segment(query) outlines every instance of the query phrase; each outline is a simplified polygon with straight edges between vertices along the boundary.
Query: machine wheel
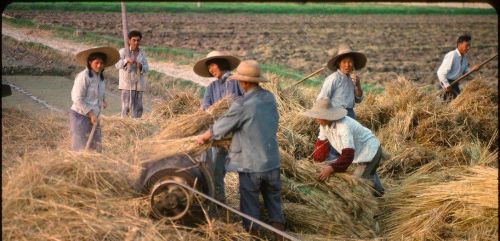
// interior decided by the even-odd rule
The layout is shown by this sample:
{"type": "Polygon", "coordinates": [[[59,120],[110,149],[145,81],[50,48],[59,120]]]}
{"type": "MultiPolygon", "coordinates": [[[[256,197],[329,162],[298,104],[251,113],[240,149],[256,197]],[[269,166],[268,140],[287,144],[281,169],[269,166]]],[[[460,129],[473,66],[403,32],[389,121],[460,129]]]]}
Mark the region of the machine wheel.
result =
{"type": "Polygon", "coordinates": [[[150,198],[152,214],[157,218],[161,218],[166,217],[172,220],[176,220],[180,219],[186,215],[190,207],[192,194],[187,190],[176,183],[181,183],[186,184],[185,180],[181,178],[177,177],[170,177],[166,179],[156,183],[151,191],[150,198]]]}

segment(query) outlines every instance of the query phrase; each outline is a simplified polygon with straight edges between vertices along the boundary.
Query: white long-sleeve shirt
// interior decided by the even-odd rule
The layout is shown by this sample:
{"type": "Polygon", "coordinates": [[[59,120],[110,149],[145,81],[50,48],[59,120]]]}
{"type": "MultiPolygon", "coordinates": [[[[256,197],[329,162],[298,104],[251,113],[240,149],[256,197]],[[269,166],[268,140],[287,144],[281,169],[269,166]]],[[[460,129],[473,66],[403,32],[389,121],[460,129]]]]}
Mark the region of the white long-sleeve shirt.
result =
{"type": "Polygon", "coordinates": [[[438,78],[444,88],[448,87],[450,85],[449,80],[453,81],[469,71],[468,62],[466,57],[461,55],[457,48],[447,53],[444,58],[443,61],[438,70],[437,73],[438,78]]]}
{"type": "Polygon", "coordinates": [[[355,150],[353,163],[359,163],[370,162],[376,154],[380,146],[380,142],[369,129],[363,126],[355,120],[347,116],[343,118],[334,122],[329,126],[320,126],[320,131],[318,139],[323,140],[329,139],[328,140],[331,146],[340,152],[347,147],[355,150]]]}
{"type": "MultiPolygon", "coordinates": [[[[131,65],[131,71],[125,69],[126,65],[125,57],[125,47],[119,50],[120,55],[120,59],[115,65],[116,68],[119,69],[119,84],[118,88],[124,90],[131,90],[144,91],[146,86],[144,78],[144,74],[149,71],[149,67],[147,59],[145,53],[140,49],[138,53],[136,59],[137,62],[142,64],[142,70],[139,72],[136,71],[136,65],[131,65]]],[[[130,56],[132,52],[129,52],[130,56]]]]}
{"type": "Polygon", "coordinates": [[[100,78],[98,74],[93,73],[93,77],[89,77],[89,69],[87,68],[82,71],[76,76],[73,87],[71,93],[71,98],[73,102],[71,109],[78,113],[82,115],[87,115],[88,111],[92,111],[96,116],[100,113],[101,109],[100,107],[105,97],[105,81],[100,78]]]}

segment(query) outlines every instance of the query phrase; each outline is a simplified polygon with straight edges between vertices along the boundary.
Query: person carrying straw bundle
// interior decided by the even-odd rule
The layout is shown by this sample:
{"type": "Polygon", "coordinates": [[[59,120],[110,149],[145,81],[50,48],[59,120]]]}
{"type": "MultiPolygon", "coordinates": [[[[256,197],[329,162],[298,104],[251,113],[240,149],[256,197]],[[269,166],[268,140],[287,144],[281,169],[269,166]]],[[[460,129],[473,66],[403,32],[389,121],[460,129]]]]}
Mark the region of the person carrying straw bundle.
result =
{"type": "Polygon", "coordinates": [[[76,63],[87,67],[77,75],[74,82],[71,93],[71,98],[73,102],[69,112],[70,129],[71,137],[71,145],[73,150],[79,151],[85,148],[87,143],[89,148],[100,152],[102,151],[102,138],[100,125],[98,122],[98,118],[103,108],[106,108],[107,104],[105,98],[105,82],[103,72],[105,68],[113,65],[119,60],[119,54],[117,50],[111,47],[100,47],[89,49],[81,52],[76,55],[76,63]]]}
{"type": "MultiPolygon", "coordinates": [[[[321,140],[327,140],[330,146],[342,152],[337,159],[324,163],[326,164],[317,177],[318,181],[324,181],[332,174],[336,172],[345,172],[349,166],[353,163],[357,164],[353,174],[356,176],[371,180],[373,183],[375,191],[374,195],[379,197],[384,194],[384,189],[376,171],[379,165],[382,155],[382,148],[379,141],[368,128],[364,127],[360,123],[348,116],[346,109],[332,106],[328,98],[321,98],[316,101],[311,109],[303,112],[304,116],[314,118],[320,126],[320,133],[318,138],[321,140]]],[[[325,161],[325,157],[321,158],[316,157],[317,161],[321,162],[325,161]]]]}
{"type": "Polygon", "coordinates": [[[452,83],[454,81],[470,71],[473,72],[479,70],[481,66],[480,65],[476,65],[469,69],[468,63],[466,55],[470,49],[471,45],[471,35],[465,34],[458,37],[457,42],[456,49],[449,52],[444,57],[443,61],[438,69],[437,74],[439,81],[439,88],[446,91],[442,98],[445,100],[451,100],[456,98],[460,92],[459,83],[452,83]]]}
{"type": "MultiPolygon", "coordinates": [[[[253,60],[247,60],[241,62],[232,78],[238,80],[245,93],[242,97],[235,100],[225,114],[214,123],[213,127],[198,137],[197,142],[202,144],[210,140],[220,140],[229,134],[233,134],[229,155],[228,171],[235,171],[239,173],[240,210],[244,213],[256,218],[260,219],[259,194],[261,193],[273,227],[279,230],[284,230],[285,219],[282,211],[280,169],[280,157],[277,136],[279,117],[275,96],[269,91],[262,88],[259,83],[268,81],[261,74],[260,68],[257,62],[253,60]]],[[[253,225],[249,220],[243,218],[243,227],[250,232],[254,232],[258,229],[257,225],[253,225]]],[[[282,237],[277,234],[277,238],[282,237]]]]}
{"type": "MultiPolygon", "coordinates": [[[[348,44],[340,44],[336,54],[327,62],[327,67],[334,72],[326,78],[317,99],[328,98],[332,106],[336,107],[345,108],[347,111],[347,116],[353,119],[356,119],[354,109],[355,103],[360,103],[363,99],[363,93],[360,82],[360,78],[352,71],[361,69],[366,65],[367,59],[363,53],[353,51],[348,44]]],[[[333,148],[326,148],[329,146],[326,140],[317,140],[315,144],[315,153],[324,153],[325,156],[329,152],[327,159],[332,160],[339,157],[339,152],[333,148]]]]}
{"type": "Polygon", "coordinates": [[[128,43],[129,49],[127,54],[125,48],[119,49],[120,59],[114,66],[119,70],[119,85],[118,87],[121,91],[121,117],[124,118],[129,115],[133,118],[140,118],[143,113],[143,95],[146,85],[144,74],[149,71],[149,65],[145,54],[143,50],[139,48],[140,42],[142,39],[142,33],[136,30],[128,32],[128,43]]]}
{"type": "MultiPolygon", "coordinates": [[[[204,77],[215,77],[216,79],[209,84],[205,91],[202,103],[200,108],[205,111],[216,102],[227,96],[232,96],[237,97],[243,95],[243,91],[240,86],[238,81],[230,79],[231,71],[237,67],[240,62],[239,59],[227,53],[216,51],[211,51],[206,57],[200,60],[194,65],[193,70],[197,75],[204,77]]],[[[215,198],[221,202],[225,202],[225,189],[224,180],[226,171],[225,168],[226,159],[228,154],[227,150],[221,147],[213,147],[203,154],[202,158],[211,163],[213,167],[215,191],[215,198]]]]}

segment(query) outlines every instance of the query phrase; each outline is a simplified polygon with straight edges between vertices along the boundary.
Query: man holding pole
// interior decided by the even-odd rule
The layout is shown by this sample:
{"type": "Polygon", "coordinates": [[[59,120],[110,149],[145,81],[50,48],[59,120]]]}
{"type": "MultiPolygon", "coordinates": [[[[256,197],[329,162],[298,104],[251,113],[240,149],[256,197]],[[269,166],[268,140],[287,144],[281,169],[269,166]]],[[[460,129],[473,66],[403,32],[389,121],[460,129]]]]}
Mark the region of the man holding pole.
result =
{"type": "Polygon", "coordinates": [[[129,48],[127,52],[124,48],[120,49],[120,59],[115,66],[119,71],[119,88],[121,91],[121,118],[126,117],[130,114],[132,118],[141,118],[143,111],[143,93],[145,89],[145,84],[144,75],[149,69],[147,59],[145,53],[139,47],[142,36],[141,32],[137,31],[130,31],[128,34],[128,44],[129,48]]]}
{"type": "Polygon", "coordinates": [[[444,58],[442,63],[437,71],[437,75],[440,82],[440,87],[445,89],[445,93],[443,97],[444,100],[451,100],[457,97],[460,92],[459,84],[452,82],[458,79],[463,75],[469,72],[473,72],[479,70],[480,65],[476,65],[469,69],[467,58],[465,56],[469,50],[471,46],[471,36],[467,34],[458,37],[457,42],[457,48],[447,53],[444,58]]]}

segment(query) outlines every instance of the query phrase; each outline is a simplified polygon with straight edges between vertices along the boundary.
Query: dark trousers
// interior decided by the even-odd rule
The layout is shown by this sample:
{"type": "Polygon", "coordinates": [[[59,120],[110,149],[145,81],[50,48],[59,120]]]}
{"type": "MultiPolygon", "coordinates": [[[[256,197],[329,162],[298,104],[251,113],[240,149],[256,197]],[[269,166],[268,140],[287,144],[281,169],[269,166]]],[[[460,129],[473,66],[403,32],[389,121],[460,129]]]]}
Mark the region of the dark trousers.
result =
{"type": "MultiPolygon", "coordinates": [[[[73,110],[70,110],[69,113],[71,141],[72,150],[77,151],[81,151],[85,149],[89,136],[93,126],[90,122],[90,118],[87,117],[78,113],[73,110]]],[[[102,134],[100,125],[98,124],[95,131],[94,136],[89,148],[100,152],[102,151],[102,134]]]]}
{"type": "MultiPolygon", "coordinates": [[[[450,101],[454,99],[459,95],[461,91],[460,90],[459,83],[457,83],[452,85],[451,84],[452,90],[449,92],[444,92],[444,94],[442,94],[442,99],[446,101],[450,101]]],[[[443,90],[444,89],[441,84],[440,82],[438,85],[439,89],[443,90]]],[[[453,80],[448,80],[450,84],[451,82],[452,84],[453,80]]]]}
{"type": "MultiPolygon", "coordinates": [[[[265,207],[270,218],[271,223],[277,223],[284,224],[285,221],[282,209],[281,194],[280,196],[281,191],[280,170],[278,168],[270,171],[254,173],[247,173],[239,172],[240,192],[240,210],[244,213],[260,220],[259,194],[261,193],[263,197],[265,207]]],[[[258,229],[258,225],[253,223],[249,220],[243,218],[243,227],[248,231],[258,229]]]]}
{"type": "Polygon", "coordinates": [[[371,161],[367,163],[359,163],[353,173],[353,175],[364,178],[365,179],[371,180],[373,182],[375,191],[376,191],[375,196],[381,196],[384,194],[385,190],[382,184],[379,176],[376,172],[382,158],[382,147],[379,147],[378,151],[377,152],[371,161]]]}
{"type": "Polygon", "coordinates": [[[224,203],[225,201],[225,185],[224,181],[226,173],[225,165],[227,160],[228,152],[226,149],[219,147],[213,147],[208,149],[202,154],[202,158],[210,167],[213,174],[214,179],[215,195],[215,199],[224,203]]]}

